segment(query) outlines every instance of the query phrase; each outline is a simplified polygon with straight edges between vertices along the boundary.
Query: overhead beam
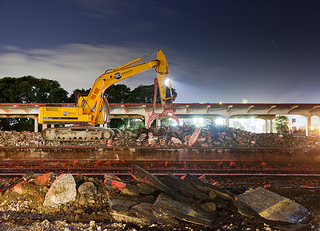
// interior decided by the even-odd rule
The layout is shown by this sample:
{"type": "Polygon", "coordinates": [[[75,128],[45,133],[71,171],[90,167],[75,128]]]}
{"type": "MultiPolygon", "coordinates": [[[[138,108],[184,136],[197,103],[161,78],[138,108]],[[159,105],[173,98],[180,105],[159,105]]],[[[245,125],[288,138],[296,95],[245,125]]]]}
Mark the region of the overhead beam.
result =
{"type": "Polygon", "coordinates": [[[121,105],[122,107],[126,112],[127,113],[128,113],[128,109],[123,105],[121,105]]]}
{"type": "Polygon", "coordinates": [[[3,108],[0,108],[0,110],[2,110],[6,112],[7,113],[9,113],[9,111],[3,108]]]}
{"type": "Polygon", "coordinates": [[[207,113],[208,113],[211,106],[212,105],[207,105],[206,112],[207,113]]]}
{"type": "Polygon", "coordinates": [[[272,109],[276,108],[276,106],[274,105],[270,107],[267,111],[268,115],[272,109]]]}
{"type": "Polygon", "coordinates": [[[290,114],[291,111],[298,107],[297,104],[296,106],[292,106],[287,112],[287,114],[290,114]]]}
{"type": "Polygon", "coordinates": [[[316,109],[320,107],[320,106],[314,106],[314,107],[308,110],[308,114],[309,113],[316,109]]]}
{"type": "Polygon", "coordinates": [[[26,112],[27,113],[29,113],[29,111],[17,105],[14,105],[14,107],[18,108],[26,112]]]}
{"type": "Polygon", "coordinates": [[[252,105],[247,109],[247,113],[249,113],[249,112],[253,107],[254,109],[254,105],[252,105]]]}

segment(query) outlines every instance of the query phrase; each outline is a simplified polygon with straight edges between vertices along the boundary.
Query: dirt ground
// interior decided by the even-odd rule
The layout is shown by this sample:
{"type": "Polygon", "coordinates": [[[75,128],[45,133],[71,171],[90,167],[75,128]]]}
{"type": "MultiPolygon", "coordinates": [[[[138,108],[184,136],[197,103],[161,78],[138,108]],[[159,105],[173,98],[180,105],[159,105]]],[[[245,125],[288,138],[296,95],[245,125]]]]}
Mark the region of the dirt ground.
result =
{"type": "MultiPolygon", "coordinates": [[[[5,211],[0,213],[0,230],[62,230],[66,231],[81,230],[152,230],[156,231],[161,230],[218,230],[222,231],[227,230],[253,230],[257,231],[268,230],[320,230],[320,188],[280,188],[274,185],[269,185],[268,189],[297,202],[307,208],[314,218],[304,227],[296,227],[293,229],[288,227],[284,228],[271,227],[252,218],[246,217],[234,212],[223,210],[217,210],[217,219],[213,228],[206,228],[181,221],[179,228],[157,224],[153,224],[147,227],[140,227],[136,225],[119,223],[113,221],[105,214],[102,216],[107,211],[96,210],[86,211],[77,218],[75,215],[77,211],[68,210],[53,214],[40,214],[33,211],[16,212],[14,211],[5,211]]],[[[7,188],[22,180],[18,177],[1,179],[0,189],[7,188]]],[[[238,185],[238,188],[227,188],[235,193],[241,193],[248,189],[247,185],[242,187],[238,185]]]]}

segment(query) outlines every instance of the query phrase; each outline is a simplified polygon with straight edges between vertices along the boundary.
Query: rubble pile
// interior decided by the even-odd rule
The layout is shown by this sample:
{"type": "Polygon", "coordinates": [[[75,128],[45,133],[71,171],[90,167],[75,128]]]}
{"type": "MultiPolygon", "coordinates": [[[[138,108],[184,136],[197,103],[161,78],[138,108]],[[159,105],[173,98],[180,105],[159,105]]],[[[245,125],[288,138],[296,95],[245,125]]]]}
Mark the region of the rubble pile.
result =
{"type": "Polygon", "coordinates": [[[40,146],[44,145],[44,142],[42,138],[40,133],[31,132],[27,131],[22,132],[6,131],[0,131],[0,146],[40,146]]]}
{"type": "Polygon", "coordinates": [[[79,222],[87,223],[94,230],[110,229],[115,223],[125,225],[130,224],[143,230],[153,228],[152,230],[178,230],[182,227],[186,227],[190,230],[249,230],[241,228],[245,227],[262,230],[271,230],[270,226],[298,228],[305,227],[312,218],[311,214],[301,205],[266,189],[259,188],[255,191],[250,190],[236,196],[227,190],[207,182],[204,176],[199,178],[188,174],[180,178],[173,175],[167,175],[160,177],[156,177],[138,166],[132,165],[132,176],[134,180],[123,180],[114,175],[106,174],[103,179],[79,175],[74,177],[69,174],[57,175],[50,173],[38,176],[33,174],[24,175],[24,180],[0,194],[0,223],[6,222],[23,223],[27,221],[23,214],[30,214],[28,222],[32,223],[31,217],[37,221],[41,220],[49,227],[51,223],[47,220],[64,222],[65,227],[72,223],[79,222]],[[260,205],[252,200],[267,202],[260,205]],[[283,211],[283,206],[291,208],[283,211]]]}
{"type": "Polygon", "coordinates": [[[319,137],[296,136],[292,134],[287,134],[267,133],[257,134],[234,128],[220,127],[214,127],[198,129],[192,126],[183,126],[185,127],[161,128],[151,128],[150,130],[143,128],[132,131],[125,131],[117,135],[112,141],[112,146],[137,146],[160,147],[206,147],[210,148],[215,147],[312,147],[314,148],[320,146],[319,137]],[[193,142],[190,142],[193,134],[200,131],[193,142]]]}
{"type": "MultiPolygon", "coordinates": [[[[142,128],[131,131],[127,130],[117,134],[112,140],[97,140],[89,143],[96,145],[117,146],[157,147],[201,147],[205,148],[222,147],[301,147],[308,147],[315,148],[320,145],[320,138],[318,137],[297,136],[293,134],[263,133],[259,134],[233,128],[229,128],[221,126],[219,127],[199,128],[187,125],[182,127],[156,128],[149,128],[151,129],[142,128]]],[[[0,146],[30,146],[30,147],[66,145],[71,144],[67,142],[49,141],[44,141],[40,133],[25,132],[0,131],[0,146]]],[[[85,145],[89,142],[72,142],[72,145],[85,145]]]]}

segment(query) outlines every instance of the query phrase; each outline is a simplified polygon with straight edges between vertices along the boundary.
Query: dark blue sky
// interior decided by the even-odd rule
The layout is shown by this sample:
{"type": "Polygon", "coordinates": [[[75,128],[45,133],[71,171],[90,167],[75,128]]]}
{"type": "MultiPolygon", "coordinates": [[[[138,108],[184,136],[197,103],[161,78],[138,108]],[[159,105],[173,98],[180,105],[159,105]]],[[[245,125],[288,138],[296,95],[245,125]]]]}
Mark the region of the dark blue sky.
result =
{"type": "MultiPolygon", "coordinates": [[[[253,103],[319,103],[320,95],[319,87],[320,83],[320,4],[318,0],[301,1],[293,0],[232,0],[176,1],[130,0],[125,1],[109,0],[27,0],[0,0],[0,77],[18,77],[26,75],[58,80],[63,87],[71,93],[74,88],[90,88],[97,77],[107,69],[116,67],[159,48],[166,56],[169,64],[173,86],[178,94],[177,102],[219,102],[238,103],[245,99],[253,103]]],[[[152,69],[121,82],[133,89],[139,85],[150,85],[156,76],[152,69]]]]}

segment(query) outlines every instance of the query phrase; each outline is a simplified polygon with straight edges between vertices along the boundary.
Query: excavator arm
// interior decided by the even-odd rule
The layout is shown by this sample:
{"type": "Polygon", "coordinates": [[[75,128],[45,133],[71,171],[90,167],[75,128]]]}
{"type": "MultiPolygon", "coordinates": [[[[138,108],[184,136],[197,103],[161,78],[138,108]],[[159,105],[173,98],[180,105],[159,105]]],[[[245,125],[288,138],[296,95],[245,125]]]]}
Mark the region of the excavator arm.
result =
{"type": "Polygon", "coordinates": [[[164,55],[161,50],[157,50],[157,59],[142,63],[136,65],[136,63],[149,56],[155,53],[155,52],[149,54],[143,57],[137,59],[126,64],[111,70],[101,75],[96,79],[86,100],[83,104],[83,114],[91,115],[91,119],[87,124],[92,125],[96,123],[96,119],[98,115],[100,110],[96,110],[97,108],[100,109],[103,103],[103,95],[106,89],[110,86],[118,82],[151,68],[155,68],[157,75],[158,83],[159,81],[160,96],[162,100],[163,106],[165,105],[167,100],[170,99],[172,102],[173,98],[172,95],[167,98],[166,95],[166,87],[165,83],[166,77],[169,72],[168,64],[164,55]]]}

